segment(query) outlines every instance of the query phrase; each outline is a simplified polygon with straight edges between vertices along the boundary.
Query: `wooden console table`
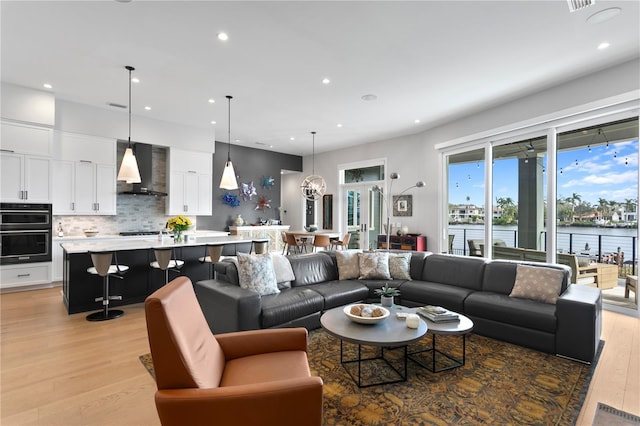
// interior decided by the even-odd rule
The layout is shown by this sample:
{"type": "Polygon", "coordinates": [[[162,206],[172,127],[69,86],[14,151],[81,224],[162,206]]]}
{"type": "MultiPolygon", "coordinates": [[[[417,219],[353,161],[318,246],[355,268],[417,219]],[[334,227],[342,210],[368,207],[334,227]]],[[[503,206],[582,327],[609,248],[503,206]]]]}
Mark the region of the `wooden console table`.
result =
{"type": "MultiPolygon", "coordinates": [[[[426,236],[396,236],[392,235],[390,238],[390,249],[408,250],[415,251],[427,251],[427,243],[426,236]]],[[[377,238],[377,248],[386,249],[386,240],[387,236],[383,234],[379,234],[377,238]]]]}

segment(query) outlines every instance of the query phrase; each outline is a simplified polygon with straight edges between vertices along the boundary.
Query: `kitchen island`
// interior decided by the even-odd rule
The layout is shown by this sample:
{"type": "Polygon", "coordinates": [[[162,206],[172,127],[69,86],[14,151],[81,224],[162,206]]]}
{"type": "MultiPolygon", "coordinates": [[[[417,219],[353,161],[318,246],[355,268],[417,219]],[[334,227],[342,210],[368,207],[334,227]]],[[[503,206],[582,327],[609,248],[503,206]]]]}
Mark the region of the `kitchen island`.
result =
{"type": "Polygon", "coordinates": [[[117,253],[118,263],[130,267],[121,279],[114,277],[110,278],[110,295],[122,295],[122,300],[111,301],[109,306],[118,306],[142,302],[152,293],[164,284],[164,272],[158,269],[151,268],[149,264],[155,260],[154,247],[174,247],[176,257],[186,262],[181,269],[181,274],[190,278],[193,282],[208,279],[210,271],[208,263],[200,263],[199,258],[206,255],[206,245],[223,245],[222,256],[231,256],[239,252],[249,252],[251,248],[252,238],[233,236],[192,236],[186,241],[175,244],[171,238],[166,237],[160,242],[157,237],[147,238],[117,238],[98,240],[88,239],[62,243],[63,253],[63,301],[69,314],[98,310],[102,307],[95,299],[102,295],[102,277],[87,273],[87,268],[93,266],[90,255],[90,251],[113,251],[117,253]]]}

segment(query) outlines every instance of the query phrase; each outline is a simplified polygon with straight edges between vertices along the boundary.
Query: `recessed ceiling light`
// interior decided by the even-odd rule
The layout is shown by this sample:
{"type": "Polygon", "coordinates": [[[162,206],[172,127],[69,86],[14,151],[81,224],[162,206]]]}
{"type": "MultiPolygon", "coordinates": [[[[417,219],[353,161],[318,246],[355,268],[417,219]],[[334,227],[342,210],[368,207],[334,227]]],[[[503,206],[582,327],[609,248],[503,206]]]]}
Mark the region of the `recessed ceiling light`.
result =
{"type": "Polygon", "coordinates": [[[600,11],[593,14],[587,18],[586,22],[592,24],[596,24],[604,22],[611,19],[617,15],[621,12],[621,8],[617,7],[611,7],[613,8],[608,8],[600,11]]]}
{"type": "Polygon", "coordinates": [[[48,89],[52,89],[52,85],[48,83],[44,83],[43,86],[44,88],[48,89]]]}
{"type": "Polygon", "coordinates": [[[603,42],[599,44],[597,48],[599,50],[603,50],[609,47],[611,45],[607,42],[603,42]]]}
{"type": "Polygon", "coordinates": [[[223,32],[221,32],[217,34],[217,38],[222,41],[227,41],[228,39],[228,35],[225,33],[223,32]]]}
{"type": "Polygon", "coordinates": [[[295,140],[295,137],[290,137],[290,140],[293,141],[295,140]]]}
{"type": "Polygon", "coordinates": [[[325,78],[322,79],[322,83],[326,85],[330,83],[330,79],[325,77],[325,78]]]}
{"type": "Polygon", "coordinates": [[[342,126],[342,124],[338,123],[337,126],[339,128],[343,127],[342,126]]]}
{"type": "Polygon", "coordinates": [[[377,99],[377,96],[373,94],[366,94],[361,97],[362,100],[367,101],[373,101],[377,99]]]}
{"type": "Polygon", "coordinates": [[[150,106],[145,106],[144,109],[148,111],[152,109],[151,108],[150,106]]]}
{"type": "Polygon", "coordinates": [[[269,148],[273,148],[273,145],[269,145],[269,148]]]}
{"type": "Polygon", "coordinates": [[[135,83],[139,83],[141,81],[138,78],[134,77],[131,80],[131,82],[135,83]]]}
{"type": "Polygon", "coordinates": [[[211,121],[211,124],[215,125],[216,123],[216,121],[211,121]]]}
{"type": "Polygon", "coordinates": [[[208,102],[212,104],[215,103],[215,100],[211,98],[207,100],[209,101],[208,102]]]}
{"type": "Polygon", "coordinates": [[[415,124],[419,124],[420,122],[420,120],[419,119],[415,119],[414,122],[415,124]]]}
{"type": "Polygon", "coordinates": [[[233,140],[236,142],[240,142],[240,140],[238,139],[233,140]]]}

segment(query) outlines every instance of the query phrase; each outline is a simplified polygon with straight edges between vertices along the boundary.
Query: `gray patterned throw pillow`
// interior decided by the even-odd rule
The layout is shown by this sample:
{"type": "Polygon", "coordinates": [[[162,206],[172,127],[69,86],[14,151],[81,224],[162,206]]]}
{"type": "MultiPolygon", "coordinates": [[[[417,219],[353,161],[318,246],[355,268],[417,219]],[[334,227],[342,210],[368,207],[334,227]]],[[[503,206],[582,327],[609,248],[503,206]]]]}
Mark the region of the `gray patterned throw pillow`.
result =
{"type": "Polygon", "coordinates": [[[270,254],[261,254],[251,255],[243,253],[237,253],[238,265],[239,283],[241,288],[257,292],[261,296],[280,293],[278,287],[272,258],[270,254]]]}

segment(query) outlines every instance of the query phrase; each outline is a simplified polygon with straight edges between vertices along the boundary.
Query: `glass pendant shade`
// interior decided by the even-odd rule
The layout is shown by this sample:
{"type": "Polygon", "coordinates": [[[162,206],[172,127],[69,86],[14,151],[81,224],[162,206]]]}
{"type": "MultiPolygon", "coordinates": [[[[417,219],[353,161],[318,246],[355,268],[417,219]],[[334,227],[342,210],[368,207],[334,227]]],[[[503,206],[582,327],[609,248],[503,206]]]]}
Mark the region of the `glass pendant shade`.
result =
{"type": "Polygon", "coordinates": [[[228,101],[228,155],[223,172],[219,187],[226,190],[235,190],[239,188],[237,181],[236,176],[235,170],[231,161],[230,155],[231,139],[230,125],[231,121],[231,102],[232,96],[227,95],[226,97],[228,101]]]}
{"type": "Polygon", "coordinates": [[[132,71],[136,69],[131,66],[125,66],[129,73],[129,88],[128,135],[128,145],[125,151],[117,177],[117,181],[124,181],[127,183],[141,183],[141,178],[136,158],[133,152],[131,141],[131,77],[132,71]]]}
{"type": "Polygon", "coordinates": [[[228,190],[233,190],[238,189],[238,185],[234,168],[232,163],[229,159],[225,165],[223,173],[220,184],[220,188],[228,190]]]}
{"type": "Polygon", "coordinates": [[[130,146],[126,148],[117,178],[118,181],[124,181],[127,183],[141,183],[141,178],[137,162],[135,156],[131,147],[130,146]]]}

